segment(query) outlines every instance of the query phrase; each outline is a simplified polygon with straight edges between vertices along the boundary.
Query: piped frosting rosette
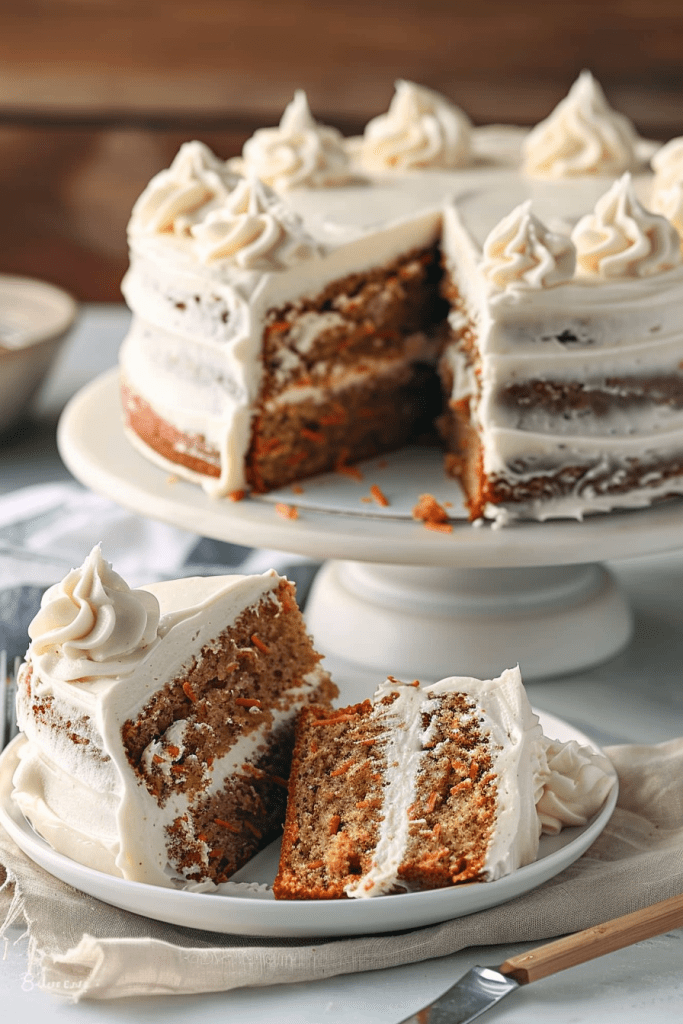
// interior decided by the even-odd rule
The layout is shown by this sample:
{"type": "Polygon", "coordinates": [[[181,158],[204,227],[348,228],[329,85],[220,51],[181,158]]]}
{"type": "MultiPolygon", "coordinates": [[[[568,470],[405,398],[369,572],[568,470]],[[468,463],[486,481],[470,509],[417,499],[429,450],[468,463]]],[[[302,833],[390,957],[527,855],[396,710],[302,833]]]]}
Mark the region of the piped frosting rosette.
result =
{"type": "Polygon", "coordinates": [[[484,242],[481,269],[489,284],[496,290],[516,289],[540,289],[555,286],[571,279],[575,270],[576,254],[574,246],[567,236],[551,232],[531,211],[531,201],[528,200],[517,207],[494,227],[484,242]]]}
{"type": "Polygon", "coordinates": [[[222,202],[234,187],[239,179],[206,145],[197,140],[182,145],[169,168],[153,177],[134,205],[129,227],[131,232],[147,234],[164,233],[188,234],[192,225],[206,210],[207,206],[222,202]]]}
{"type": "Polygon", "coordinates": [[[282,270],[320,254],[320,247],[306,231],[300,217],[289,207],[279,199],[276,193],[256,177],[241,180],[220,207],[211,210],[201,222],[193,226],[191,231],[195,249],[201,261],[207,264],[229,263],[243,270],[282,270]]]}
{"type": "Polygon", "coordinates": [[[96,545],[80,568],[71,570],[61,582],[49,588],[43,596],[40,609],[29,626],[31,641],[29,652],[31,661],[36,664],[40,678],[54,678],[70,682],[88,681],[99,677],[124,676],[130,674],[138,664],[142,655],[156,641],[159,622],[159,603],[153,595],[145,591],[131,589],[103,558],[100,547],[96,545]]]}
{"type": "Polygon", "coordinates": [[[455,168],[467,165],[472,157],[471,124],[465,113],[434,91],[407,81],[399,80],[387,113],[372,119],[367,125],[356,155],[364,168],[376,172],[396,170],[400,171],[427,168],[455,168]]]}
{"type": "Polygon", "coordinates": [[[564,743],[544,738],[547,773],[544,772],[543,788],[535,803],[541,831],[545,834],[556,835],[565,827],[585,825],[600,808],[614,785],[614,775],[611,765],[605,757],[573,741],[564,743]]]}
{"type": "Polygon", "coordinates": [[[652,159],[652,166],[655,173],[652,185],[652,193],[651,204],[652,210],[662,215],[672,222],[679,234],[683,239],[683,136],[673,139],[659,150],[652,159]]]}
{"type": "Polygon", "coordinates": [[[245,143],[241,157],[229,163],[247,177],[255,175],[278,192],[284,192],[298,187],[317,188],[343,185],[354,178],[342,135],[333,127],[320,124],[312,117],[305,92],[297,89],[293,100],[286,108],[278,127],[260,129],[245,143]]]}
{"type": "Polygon", "coordinates": [[[610,107],[600,86],[588,71],[583,71],[566,96],[545,120],[539,123],[530,133],[524,143],[524,170],[531,175],[549,178],[562,178],[593,174],[616,175],[635,168],[637,162],[636,150],[638,137],[630,121],[610,107]]]}
{"type": "Polygon", "coordinates": [[[577,251],[577,276],[596,279],[635,278],[646,277],[673,269],[681,263],[681,252],[678,233],[672,224],[664,217],[645,209],[635,195],[630,174],[623,174],[598,201],[593,212],[581,218],[574,228],[571,237],[577,251]]]}

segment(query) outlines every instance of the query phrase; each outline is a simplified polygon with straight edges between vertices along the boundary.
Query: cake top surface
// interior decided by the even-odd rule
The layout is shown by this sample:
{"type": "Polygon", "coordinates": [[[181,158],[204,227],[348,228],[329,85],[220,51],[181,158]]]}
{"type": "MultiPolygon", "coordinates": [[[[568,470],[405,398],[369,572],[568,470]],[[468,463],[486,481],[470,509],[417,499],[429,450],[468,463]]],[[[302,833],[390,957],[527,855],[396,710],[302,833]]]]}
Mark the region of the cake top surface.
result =
{"type": "Polygon", "coordinates": [[[416,84],[400,80],[387,112],[369,121],[362,138],[344,139],[337,130],[314,121],[305,94],[299,90],[283,114],[279,127],[259,129],[245,145],[242,156],[221,162],[202,142],[185,143],[170,167],[153,178],[134,207],[129,229],[132,250],[189,270],[194,267],[215,280],[242,282],[244,270],[264,272],[288,270],[394,225],[403,225],[408,247],[413,224],[430,211],[438,216],[443,207],[455,203],[466,229],[480,250],[491,231],[519,205],[531,201],[533,214],[552,232],[569,235],[578,220],[589,214],[617,176],[627,170],[634,175],[634,188],[641,200],[649,200],[652,177],[648,163],[658,147],[640,138],[628,119],[611,109],[598,83],[585,71],[553,112],[531,132],[512,126],[473,127],[464,113],[443,96],[416,84]]]}
{"type": "Polygon", "coordinates": [[[174,636],[184,643],[177,627],[202,617],[217,631],[229,625],[246,605],[276,587],[281,579],[274,570],[255,576],[236,575],[187,578],[160,582],[132,590],[103,557],[98,544],[86,558],[82,566],[71,570],[63,580],[49,588],[42,597],[40,610],[29,625],[30,645],[27,654],[43,683],[71,684],[76,688],[102,690],[102,686],[128,679],[134,692],[138,673],[145,662],[153,656],[168,661],[176,656],[187,657],[187,651],[175,650],[174,636]],[[157,651],[163,640],[165,654],[157,651]]]}

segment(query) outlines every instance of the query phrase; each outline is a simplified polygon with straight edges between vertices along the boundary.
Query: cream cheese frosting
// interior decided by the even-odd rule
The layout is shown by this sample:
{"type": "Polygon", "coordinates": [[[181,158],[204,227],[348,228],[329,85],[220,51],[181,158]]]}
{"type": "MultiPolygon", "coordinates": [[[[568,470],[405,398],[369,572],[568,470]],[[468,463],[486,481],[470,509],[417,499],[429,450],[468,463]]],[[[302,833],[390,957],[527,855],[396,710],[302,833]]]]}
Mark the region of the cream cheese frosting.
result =
{"type": "Polygon", "coordinates": [[[466,114],[433,90],[399,79],[388,112],[373,119],[366,126],[359,152],[360,163],[365,169],[373,172],[391,170],[401,171],[428,168],[455,168],[467,165],[471,158],[471,124],[466,114]]]}
{"type": "Polygon", "coordinates": [[[353,173],[342,135],[334,128],[320,124],[312,118],[305,91],[297,90],[293,99],[284,112],[279,127],[258,129],[245,144],[241,158],[231,161],[230,165],[246,176],[256,176],[279,192],[285,192],[300,187],[319,188],[342,185],[353,179],[353,173]]]}
{"type": "Polygon", "coordinates": [[[208,264],[226,260],[245,270],[281,270],[318,255],[320,248],[305,230],[300,217],[278,200],[258,178],[254,176],[240,181],[219,207],[211,210],[202,221],[191,228],[191,233],[196,242],[197,253],[201,261],[208,264]]]}
{"type": "Polygon", "coordinates": [[[671,270],[681,263],[681,252],[678,234],[672,224],[664,217],[647,211],[638,200],[633,189],[631,176],[627,173],[617,180],[597,203],[594,212],[583,217],[576,225],[571,236],[577,252],[577,265],[580,274],[602,278],[645,277],[671,270]]]}
{"type": "Polygon", "coordinates": [[[43,595],[40,610],[29,625],[32,659],[39,673],[78,683],[104,676],[128,676],[135,670],[150,647],[158,640],[159,605],[155,596],[143,590],[132,590],[102,557],[101,548],[96,545],[80,568],[72,570],[61,582],[49,588],[43,595]]]}
{"type": "Polygon", "coordinates": [[[562,178],[591,174],[616,175],[635,168],[637,161],[637,135],[630,121],[610,107],[600,86],[588,71],[583,71],[566,96],[549,116],[532,130],[524,144],[525,163],[524,168],[529,174],[552,178],[562,178]]]}
{"type": "Polygon", "coordinates": [[[160,172],[150,182],[134,205],[129,228],[132,233],[187,233],[201,209],[204,213],[216,203],[222,202],[239,181],[238,176],[230,171],[226,163],[215,156],[208,146],[198,141],[183,144],[169,168],[160,172]]]}
{"type": "Polygon", "coordinates": [[[576,262],[576,252],[573,244],[566,236],[550,232],[545,226],[531,211],[531,199],[515,209],[495,227],[484,242],[481,269],[487,280],[497,289],[512,287],[547,288],[568,280],[573,276],[576,262]]]}

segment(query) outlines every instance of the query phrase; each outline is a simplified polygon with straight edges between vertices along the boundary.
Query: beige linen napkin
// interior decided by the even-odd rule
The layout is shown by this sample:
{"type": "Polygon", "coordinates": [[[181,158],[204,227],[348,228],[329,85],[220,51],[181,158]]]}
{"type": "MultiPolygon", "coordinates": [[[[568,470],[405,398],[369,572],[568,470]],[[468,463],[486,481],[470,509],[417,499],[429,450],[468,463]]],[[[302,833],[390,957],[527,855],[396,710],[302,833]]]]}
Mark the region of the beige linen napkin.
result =
{"type": "Polygon", "coordinates": [[[496,908],[411,932],[337,940],[258,939],[178,928],[119,911],[52,878],[24,856],[4,831],[0,830],[0,917],[6,925],[23,920],[28,929],[30,968],[42,988],[73,999],[204,992],[318,979],[346,973],[380,969],[450,954],[465,947],[546,939],[598,923],[683,892],[683,738],[654,746],[625,745],[606,749],[621,779],[618,805],[606,829],[582,858],[546,884],[524,896],[496,908]]]}

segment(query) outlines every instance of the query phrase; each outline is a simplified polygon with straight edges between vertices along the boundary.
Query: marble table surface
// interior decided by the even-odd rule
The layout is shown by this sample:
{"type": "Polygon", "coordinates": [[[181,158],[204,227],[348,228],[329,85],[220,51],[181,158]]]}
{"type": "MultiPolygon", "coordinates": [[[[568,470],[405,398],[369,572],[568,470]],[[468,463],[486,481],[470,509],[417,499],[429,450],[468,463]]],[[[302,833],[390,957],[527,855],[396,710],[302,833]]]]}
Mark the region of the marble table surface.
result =
{"type": "MultiPolygon", "coordinates": [[[[318,982],[204,995],[67,1004],[38,989],[27,968],[26,943],[18,929],[10,929],[0,967],[0,997],[4,1019],[47,1024],[64,1020],[104,1022],[150,1021],[170,1024],[211,1019],[246,1024],[395,1024],[434,998],[475,963],[497,964],[528,947],[519,945],[469,949],[447,958],[395,969],[340,977],[318,982]]],[[[652,744],[683,734],[683,529],[680,550],[664,555],[609,563],[629,596],[635,615],[635,633],[628,647],[609,662],[572,676],[528,684],[531,703],[574,724],[601,744],[638,741],[652,744]]],[[[482,1018],[494,1024],[623,1024],[650,1024],[679,1019],[683,1013],[683,932],[682,928],[521,989],[482,1018]]],[[[115,363],[117,349],[129,319],[123,306],[85,306],[78,324],[36,403],[32,418],[0,441],[0,495],[27,485],[71,478],[58,456],[54,436],[57,417],[67,398],[98,373],[115,363]]]]}

